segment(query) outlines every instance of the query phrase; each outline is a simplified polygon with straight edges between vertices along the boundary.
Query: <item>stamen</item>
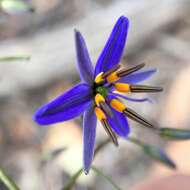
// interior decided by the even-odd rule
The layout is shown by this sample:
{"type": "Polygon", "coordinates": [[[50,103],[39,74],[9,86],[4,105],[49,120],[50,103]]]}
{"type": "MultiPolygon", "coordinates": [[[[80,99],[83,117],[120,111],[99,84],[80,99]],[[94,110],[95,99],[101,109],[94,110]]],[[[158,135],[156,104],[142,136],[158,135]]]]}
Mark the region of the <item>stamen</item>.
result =
{"type": "Polygon", "coordinates": [[[134,72],[139,70],[145,66],[145,64],[143,63],[141,64],[140,64],[136,66],[129,69],[123,69],[119,71],[117,70],[121,67],[120,66],[119,64],[118,67],[114,67],[114,68],[109,70],[108,72],[104,73],[102,77],[104,78],[106,77],[107,82],[112,83],[116,82],[117,81],[122,77],[126,76],[134,72]]]}
{"type": "Polygon", "coordinates": [[[116,99],[112,99],[110,102],[111,107],[112,107],[117,111],[123,113],[123,112],[126,108],[126,106],[118,100],[116,99]]]}
{"type": "Polygon", "coordinates": [[[139,93],[146,92],[148,93],[159,92],[163,90],[161,87],[157,87],[142,85],[130,85],[126,83],[117,83],[115,84],[114,85],[115,89],[120,92],[128,92],[139,93]]]}
{"type": "Polygon", "coordinates": [[[108,76],[112,73],[118,70],[118,69],[122,66],[118,64],[118,65],[115,66],[106,72],[102,74],[102,78],[106,78],[108,76]]]}
{"type": "Polygon", "coordinates": [[[95,98],[95,102],[98,107],[101,107],[104,112],[111,117],[113,117],[112,111],[111,110],[109,106],[107,105],[103,96],[99,94],[96,94],[95,98]]]}
{"type": "Polygon", "coordinates": [[[116,90],[120,92],[130,92],[131,90],[130,89],[130,85],[126,83],[117,83],[115,84],[114,85],[116,90]]]}
{"type": "Polygon", "coordinates": [[[100,109],[101,108],[95,107],[94,112],[95,110],[96,117],[99,119],[97,120],[103,121],[101,120],[106,120],[106,116],[102,110],[100,109]]]}
{"type": "Polygon", "coordinates": [[[102,124],[106,132],[109,136],[113,143],[117,146],[118,146],[117,136],[116,135],[111,128],[106,118],[106,116],[102,110],[98,107],[94,107],[96,108],[94,110],[96,115],[98,119],[102,124]]]}
{"type": "Polygon", "coordinates": [[[163,88],[159,87],[148,86],[144,85],[131,85],[130,87],[130,91],[133,92],[138,93],[147,92],[148,93],[159,92],[163,91],[163,88]]]}
{"type": "Polygon", "coordinates": [[[103,82],[104,80],[102,77],[102,75],[105,73],[102,72],[98,74],[95,78],[95,83],[98,83],[96,84],[103,82]]]}
{"type": "Polygon", "coordinates": [[[150,123],[144,118],[131,109],[126,107],[125,105],[118,100],[117,99],[113,99],[110,101],[110,105],[117,111],[122,113],[128,117],[129,118],[141,124],[146,127],[154,129],[155,129],[157,128],[150,123]]]}
{"type": "Polygon", "coordinates": [[[119,73],[117,73],[119,77],[123,77],[128,75],[139,70],[145,66],[145,63],[141,63],[143,64],[140,64],[131,68],[127,69],[123,69],[119,71],[117,72],[119,73]]]}
{"type": "Polygon", "coordinates": [[[100,102],[105,102],[105,101],[104,97],[100,94],[98,94],[100,93],[96,94],[95,98],[95,102],[97,106],[100,106],[100,102]]]}
{"type": "Polygon", "coordinates": [[[112,83],[118,81],[120,78],[117,73],[116,71],[107,76],[107,79],[106,77],[107,82],[112,83]]]}
{"type": "Polygon", "coordinates": [[[108,106],[106,102],[102,102],[101,101],[100,106],[104,112],[105,113],[107,113],[105,114],[111,117],[113,117],[113,115],[112,111],[109,106],[108,106]]]}
{"type": "Polygon", "coordinates": [[[118,147],[118,142],[116,134],[114,133],[109,124],[107,120],[102,120],[101,122],[106,132],[116,147],[117,145],[118,147]]]}
{"type": "Polygon", "coordinates": [[[123,113],[129,118],[141,124],[146,127],[156,129],[156,127],[154,126],[141,116],[131,109],[130,108],[126,108],[123,113]]]}

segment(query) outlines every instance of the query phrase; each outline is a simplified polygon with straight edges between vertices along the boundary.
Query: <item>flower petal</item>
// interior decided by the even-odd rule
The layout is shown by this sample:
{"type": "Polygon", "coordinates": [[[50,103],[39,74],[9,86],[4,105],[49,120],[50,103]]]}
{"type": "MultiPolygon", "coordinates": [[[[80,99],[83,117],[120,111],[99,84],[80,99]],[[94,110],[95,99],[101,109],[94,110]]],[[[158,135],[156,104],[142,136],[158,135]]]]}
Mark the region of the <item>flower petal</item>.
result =
{"type": "Polygon", "coordinates": [[[129,125],[127,120],[125,116],[121,113],[116,111],[112,108],[110,106],[111,111],[112,109],[113,117],[107,116],[108,121],[111,127],[113,128],[114,132],[115,132],[120,136],[126,138],[128,135],[130,131],[129,129],[129,125]]]}
{"type": "Polygon", "coordinates": [[[115,65],[118,64],[121,58],[122,54],[125,44],[128,31],[129,23],[129,21],[127,17],[121,16],[118,20],[114,27],[110,36],[104,48],[97,61],[96,67],[95,70],[95,76],[101,72],[105,72],[107,71],[115,65]]]}
{"type": "Polygon", "coordinates": [[[141,82],[148,79],[150,77],[156,72],[156,69],[152,69],[144,71],[134,73],[125,77],[122,78],[118,81],[120,82],[132,84],[140,83],[141,82]]]}
{"type": "Polygon", "coordinates": [[[96,133],[96,129],[97,119],[94,113],[93,106],[91,106],[84,112],[83,125],[83,167],[86,175],[87,174],[88,174],[90,168],[94,155],[94,148],[96,133]]]}
{"type": "MultiPolygon", "coordinates": [[[[119,136],[124,137],[126,138],[128,135],[130,131],[128,122],[126,117],[121,113],[117,111],[110,106],[110,108],[113,114],[113,116],[111,117],[107,115],[108,122],[113,129],[119,136]]],[[[110,101],[112,99],[116,98],[116,97],[112,95],[108,95],[110,96],[107,96],[107,100],[110,101]]]]}
{"type": "Polygon", "coordinates": [[[146,102],[153,103],[153,101],[149,98],[133,98],[125,96],[121,94],[115,93],[108,93],[117,97],[123,98],[123,99],[134,102],[146,102]]]}
{"type": "Polygon", "coordinates": [[[37,110],[33,117],[36,122],[41,125],[46,125],[64,121],[68,120],[80,115],[89,105],[90,100],[92,95],[91,88],[89,85],[85,84],[79,84],[74,87],[58,97],[52,101],[46,104],[37,110]]]}
{"type": "Polygon", "coordinates": [[[90,84],[93,82],[94,69],[90,58],[89,55],[87,47],[85,41],[83,37],[79,31],[75,30],[75,42],[76,46],[77,58],[78,69],[80,74],[81,80],[82,80],[87,83],[90,84]]]}

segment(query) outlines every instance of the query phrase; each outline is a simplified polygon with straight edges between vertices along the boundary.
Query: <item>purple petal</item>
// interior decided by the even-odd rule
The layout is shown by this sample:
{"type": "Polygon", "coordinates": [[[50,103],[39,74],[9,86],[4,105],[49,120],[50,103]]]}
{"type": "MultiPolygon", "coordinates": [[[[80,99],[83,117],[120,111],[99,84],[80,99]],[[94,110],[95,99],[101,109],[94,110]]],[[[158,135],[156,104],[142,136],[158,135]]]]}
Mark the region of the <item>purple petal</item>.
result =
{"type": "Polygon", "coordinates": [[[141,82],[148,79],[149,78],[156,72],[156,69],[150,69],[152,70],[148,70],[134,73],[125,77],[121,78],[118,82],[120,82],[132,84],[140,83],[141,82]]]}
{"type": "Polygon", "coordinates": [[[133,98],[125,96],[121,94],[115,93],[108,93],[117,97],[123,98],[123,99],[134,102],[146,102],[153,103],[153,101],[149,98],[133,98]]]}
{"type": "MultiPolygon", "coordinates": [[[[111,117],[107,116],[108,121],[110,125],[117,134],[122,137],[126,138],[128,135],[130,131],[128,122],[126,117],[121,113],[115,110],[111,107],[110,106],[111,111],[112,109],[113,117],[111,117]]],[[[116,98],[115,96],[109,95],[108,98],[110,100],[116,98]]]]}
{"type": "Polygon", "coordinates": [[[75,42],[76,46],[77,58],[78,69],[80,74],[81,80],[82,80],[87,83],[90,84],[93,82],[94,69],[90,58],[89,55],[87,47],[83,37],[79,31],[75,30],[75,42]]]}
{"type": "Polygon", "coordinates": [[[94,113],[94,111],[93,106],[91,106],[85,111],[83,121],[83,167],[86,175],[87,174],[88,174],[90,168],[94,155],[94,148],[96,133],[96,129],[97,119],[94,113]]]}
{"type": "Polygon", "coordinates": [[[89,85],[85,84],[79,84],[74,87],[63,94],[56,98],[52,101],[44,105],[36,111],[33,118],[38,124],[43,125],[54,124],[52,123],[62,122],[73,118],[80,115],[88,107],[91,100],[92,92],[91,93],[91,88],[89,85]]]}
{"type": "Polygon", "coordinates": [[[115,65],[118,64],[121,58],[124,48],[128,31],[129,23],[129,21],[127,17],[121,16],[118,20],[114,27],[110,36],[104,48],[97,61],[96,67],[95,70],[95,76],[101,72],[105,72],[107,71],[115,65]]]}
{"type": "Polygon", "coordinates": [[[126,138],[128,135],[130,130],[129,129],[129,125],[127,120],[125,116],[121,113],[117,111],[116,111],[112,108],[111,108],[113,115],[113,117],[111,117],[107,116],[108,120],[108,121],[110,125],[117,134],[122,137],[126,138]]]}

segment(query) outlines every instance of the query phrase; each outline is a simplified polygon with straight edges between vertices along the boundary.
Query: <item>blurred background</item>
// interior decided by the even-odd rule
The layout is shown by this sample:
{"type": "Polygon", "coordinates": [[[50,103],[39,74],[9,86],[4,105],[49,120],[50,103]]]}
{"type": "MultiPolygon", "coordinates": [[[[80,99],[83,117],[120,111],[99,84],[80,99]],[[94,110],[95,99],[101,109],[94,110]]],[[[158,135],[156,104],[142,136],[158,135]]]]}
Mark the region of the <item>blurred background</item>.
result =
{"type": "MultiPolygon", "coordinates": [[[[77,28],[85,37],[90,54],[94,63],[102,49],[114,24],[119,16],[124,15],[130,19],[130,28],[127,43],[122,62],[127,67],[146,62],[146,68],[157,68],[158,72],[145,84],[155,85],[164,87],[164,92],[153,95],[144,94],[154,99],[154,103],[129,103],[130,107],[154,123],[159,126],[182,128],[189,128],[190,96],[190,0],[156,0],[152,1],[144,0],[32,0],[30,1],[36,12],[11,13],[2,9],[0,13],[0,56],[29,55],[32,59],[22,61],[0,62],[0,164],[15,181],[22,190],[59,190],[66,184],[69,179],[82,165],[82,147],[81,118],[51,126],[37,126],[32,120],[32,115],[37,108],[54,97],[78,82],[79,78],[75,65],[76,60],[73,29],[77,28]],[[61,148],[67,148],[54,159],[50,158],[52,153],[61,148]]],[[[176,186],[170,187],[173,182],[166,186],[159,186],[164,180],[168,182],[172,179],[184,190],[189,189],[190,185],[190,142],[171,142],[162,140],[152,132],[133,122],[130,122],[132,135],[146,142],[163,147],[178,165],[178,170],[173,171],[151,160],[137,147],[129,142],[120,139],[120,146],[117,150],[112,144],[105,147],[97,156],[93,164],[105,174],[109,176],[124,190],[175,189],[180,189],[176,186]],[[182,188],[182,183],[187,185],[182,188]]],[[[91,171],[90,175],[80,177],[73,189],[84,190],[111,189],[110,185],[91,171]]],[[[107,137],[100,124],[97,129],[97,144],[107,137]]],[[[0,183],[0,190],[7,189],[0,183]]]]}

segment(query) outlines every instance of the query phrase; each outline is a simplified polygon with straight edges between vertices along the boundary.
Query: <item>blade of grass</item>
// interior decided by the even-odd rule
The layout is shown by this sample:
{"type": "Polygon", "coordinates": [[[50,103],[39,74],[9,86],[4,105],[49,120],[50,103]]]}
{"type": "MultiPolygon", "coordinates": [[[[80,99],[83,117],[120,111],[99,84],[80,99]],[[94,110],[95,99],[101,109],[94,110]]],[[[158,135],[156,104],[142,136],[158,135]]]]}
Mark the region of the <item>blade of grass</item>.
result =
{"type": "Polygon", "coordinates": [[[2,62],[5,61],[9,62],[7,61],[19,61],[26,60],[30,60],[30,56],[24,55],[20,56],[12,56],[0,57],[0,61],[2,62]]]}
{"type": "Polygon", "coordinates": [[[108,176],[107,176],[100,171],[100,170],[93,166],[91,167],[94,172],[99,176],[102,176],[106,182],[107,181],[110,185],[111,184],[113,190],[121,190],[120,187],[119,187],[114,183],[116,182],[112,182],[114,181],[108,176]]]}
{"type": "Polygon", "coordinates": [[[5,12],[9,14],[13,14],[30,12],[33,13],[35,10],[33,6],[28,2],[23,0],[1,0],[0,3],[1,9],[5,12]]]}
{"type": "Polygon", "coordinates": [[[156,161],[158,161],[163,164],[167,166],[172,169],[176,169],[176,166],[172,159],[169,157],[168,156],[165,152],[165,151],[158,147],[150,144],[147,144],[139,140],[132,137],[128,137],[128,141],[133,143],[137,145],[138,146],[140,146],[145,154],[151,158],[156,161]]]}
{"type": "Polygon", "coordinates": [[[19,190],[19,189],[15,183],[10,177],[6,175],[2,168],[0,168],[0,179],[4,184],[6,186],[8,190],[19,190]]]}

